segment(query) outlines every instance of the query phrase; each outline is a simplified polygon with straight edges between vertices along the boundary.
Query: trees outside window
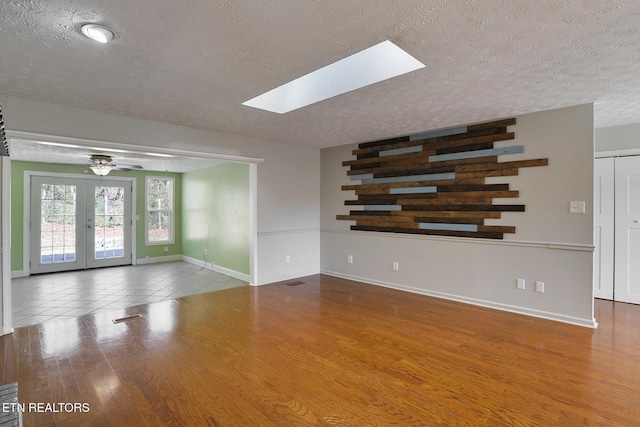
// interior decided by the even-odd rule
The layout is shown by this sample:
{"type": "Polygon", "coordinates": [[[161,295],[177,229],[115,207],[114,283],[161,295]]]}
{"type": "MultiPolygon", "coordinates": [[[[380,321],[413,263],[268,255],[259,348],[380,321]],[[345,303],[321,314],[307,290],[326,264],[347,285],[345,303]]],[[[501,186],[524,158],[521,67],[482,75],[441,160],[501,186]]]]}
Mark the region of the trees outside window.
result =
{"type": "Polygon", "coordinates": [[[174,179],[170,177],[146,177],[146,242],[148,245],[159,244],[174,243],[174,179]]]}

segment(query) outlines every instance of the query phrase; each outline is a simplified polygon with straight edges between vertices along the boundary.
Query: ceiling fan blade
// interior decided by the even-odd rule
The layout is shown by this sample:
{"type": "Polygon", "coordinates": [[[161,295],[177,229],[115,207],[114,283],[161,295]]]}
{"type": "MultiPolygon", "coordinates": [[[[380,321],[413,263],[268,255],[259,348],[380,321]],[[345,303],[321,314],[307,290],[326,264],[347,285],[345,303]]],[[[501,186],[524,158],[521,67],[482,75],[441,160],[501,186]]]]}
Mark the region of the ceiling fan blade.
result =
{"type": "Polygon", "coordinates": [[[142,170],[143,168],[142,166],[138,165],[124,165],[118,164],[120,165],[115,165],[114,169],[117,170],[121,170],[125,171],[130,170],[142,170]]]}

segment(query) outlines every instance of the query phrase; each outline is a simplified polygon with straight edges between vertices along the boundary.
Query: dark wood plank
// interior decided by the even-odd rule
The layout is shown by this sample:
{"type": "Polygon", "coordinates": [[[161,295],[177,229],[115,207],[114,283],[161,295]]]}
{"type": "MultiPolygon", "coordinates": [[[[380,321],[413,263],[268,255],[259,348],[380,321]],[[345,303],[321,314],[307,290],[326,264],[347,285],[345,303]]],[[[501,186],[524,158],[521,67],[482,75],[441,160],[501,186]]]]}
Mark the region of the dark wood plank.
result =
{"type": "Polygon", "coordinates": [[[463,165],[480,164],[486,164],[497,163],[498,156],[488,156],[484,157],[472,158],[464,159],[460,159],[441,161],[434,161],[429,164],[436,166],[454,166],[458,167],[463,165]]]}
{"type": "Polygon", "coordinates": [[[391,199],[377,198],[376,199],[358,200],[347,200],[343,203],[347,206],[370,205],[397,205],[397,199],[395,198],[391,199]]]}
{"type": "Polygon", "coordinates": [[[436,155],[457,153],[477,150],[490,149],[494,148],[493,142],[486,142],[482,143],[476,143],[457,146],[449,146],[442,148],[436,149],[436,155]]]}
{"type": "MultiPolygon", "coordinates": [[[[360,149],[375,147],[379,147],[396,143],[409,141],[409,136],[404,136],[382,140],[360,143],[359,146],[360,149]]],[[[358,154],[355,151],[354,154],[358,154]]]]}
{"type": "MultiPolygon", "coordinates": [[[[357,175],[360,174],[365,174],[370,173],[374,170],[380,167],[381,167],[382,163],[378,162],[363,164],[352,165],[350,166],[350,170],[347,172],[351,172],[350,175],[353,174],[357,175]]],[[[365,160],[374,160],[371,158],[369,158],[365,160]]]]}
{"type": "Polygon", "coordinates": [[[356,225],[350,227],[351,230],[358,231],[370,231],[394,233],[429,235],[457,237],[485,238],[488,239],[503,239],[503,233],[495,232],[470,232],[456,231],[434,230],[425,230],[408,228],[396,227],[365,226],[356,225]]]}
{"type": "Polygon", "coordinates": [[[459,184],[455,185],[444,185],[438,186],[437,191],[446,193],[450,192],[469,191],[505,191],[509,190],[509,184],[459,184]]]}
{"type": "Polygon", "coordinates": [[[359,159],[367,158],[378,157],[378,152],[376,151],[373,151],[365,153],[359,154],[358,154],[356,158],[359,159]]]}
{"type": "MultiPolygon", "coordinates": [[[[427,157],[430,153],[422,151],[424,152],[408,153],[386,156],[383,158],[387,161],[399,160],[408,159],[414,159],[422,157],[427,157]]],[[[348,166],[367,165],[367,167],[373,164],[377,164],[381,161],[379,157],[371,157],[373,158],[368,158],[352,160],[342,162],[342,166],[348,166]]]]}
{"type": "Polygon", "coordinates": [[[456,167],[456,172],[466,172],[490,170],[507,169],[514,169],[523,167],[527,167],[548,166],[548,158],[541,158],[539,159],[535,159],[518,161],[504,162],[492,162],[470,165],[461,165],[456,167]]]}
{"type": "Polygon", "coordinates": [[[432,199],[437,197],[437,194],[433,193],[402,194],[389,194],[385,193],[367,194],[369,193],[360,194],[357,192],[355,193],[358,194],[358,200],[392,200],[394,201],[402,198],[407,199],[425,199],[430,198],[432,199]]]}
{"type": "Polygon", "coordinates": [[[415,181],[396,183],[374,184],[358,184],[344,185],[340,188],[345,191],[352,190],[358,190],[363,191],[368,190],[377,191],[382,189],[415,187],[420,186],[434,186],[474,184],[472,185],[484,184],[484,180],[483,176],[478,178],[464,179],[441,180],[419,181],[415,181]]]}
{"type": "Polygon", "coordinates": [[[515,233],[516,231],[516,227],[514,226],[493,226],[483,225],[478,227],[478,231],[481,232],[491,232],[510,233],[515,233]]]}
{"type": "MultiPolygon", "coordinates": [[[[350,215],[374,216],[391,216],[393,212],[389,211],[373,211],[355,210],[351,210],[350,215]]],[[[336,216],[340,216],[342,215],[338,215],[336,216]]]]}
{"type": "MultiPolygon", "coordinates": [[[[473,204],[465,204],[455,205],[455,211],[489,211],[512,212],[525,212],[525,205],[511,205],[473,204]]],[[[412,205],[411,210],[430,211],[441,211],[454,210],[452,206],[448,204],[427,204],[418,206],[412,205]]]]}
{"type": "Polygon", "coordinates": [[[515,176],[519,175],[519,169],[515,168],[511,169],[499,169],[491,170],[489,169],[474,171],[456,172],[456,176],[460,179],[468,179],[492,177],[503,176],[515,176]]]}
{"type": "Polygon", "coordinates": [[[412,210],[416,209],[418,210],[422,209],[422,206],[439,205],[451,205],[451,209],[458,209],[459,205],[474,204],[479,204],[488,205],[492,204],[493,197],[482,196],[468,197],[448,197],[449,193],[443,193],[438,195],[438,198],[431,199],[426,203],[422,205],[412,204],[411,207],[412,210]]]}
{"type": "Polygon", "coordinates": [[[511,126],[516,125],[516,118],[506,118],[508,119],[503,119],[495,121],[482,123],[473,125],[466,126],[468,131],[473,131],[486,128],[500,126],[511,126]]]}
{"type": "Polygon", "coordinates": [[[374,221],[372,217],[369,217],[369,220],[357,220],[356,226],[361,227],[374,227],[378,229],[394,229],[399,228],[407,230],[419,230],[419,224],[415,222],[412,218],[406,217],[407,218],[397,217],[386,217],[383,219],[379,219],[374,221]]]}
{"type": "Polygon", "coordinates": [[[358,155],[392,149],[403,148],[419,145],[424,145],[429,147],[436,146],[444,146],[448,144],[455,144],[459,141],[465,141],[464,143],[475,141],[476,142],[495,140],[501,139],[482,139],[483,137],[502,134],[506,134],[506,127],[499,126],[489,127],[465,132],[467,133],[428,138],[402,141],[383,145],[367,147],[361,149],[353,150],[352,155],[358,155]]]}
{"type": "Polygon", "coordinates": [[[443,150],[447,148],[452,148],[467,147],[471,145],[487,143],[491,143],[499,141],[513,140],[515,137],[515,132],[507,132],[503,129],[496,129],[497,133],[490,133],[481,136],[467,137],[462,139],[451,141],[444,141],[446,142],[438,141],[425,143],[425,149],[431,149],[435,151],[443,150]]]}
{"type": "Polygon", "coordinates": [[[414,212],[414,221],[420,219],[420,222],[426,222],[448,224],[468,224],[483,225],[485,220],[486,219],[482,216],[476,218],[470,217],[464,217],[466,218],[451,216],[453,217],[437,217],[439,218],[424,216],[428,213],[420,212],[414,212]]]}
{"type": "Polygon", "coordinates": [[[391,223],[393,222],[398,223],[411,224],[415,221],[410,217],[404,217],[388,215],[375,216],[373,215],[337,215],[337,220],[357,221],[368,222],[375,221],[379,221],[387,223],[391,223]]]}
{"type": "MultiPolygon", "coordinates": [[[[400,215],[415,217],[416,221],[423,222],[432,222],[431,218],[484,218],[499,219],[502,214],[498,211],[458,211],[454,210],[444,211],[429,211],[428,213],[416,211],[405,211],[403,210],[397,214],[400,215]]],[[[413,205],[407,209],[413,209],[413,205]]]]}
{"type": "Polygon", "coordinates": [[[419,165],[396,167],[382,167],[374,169],[373,168],[374,178],[399,177],[427,174],[454,173],[456,167],[450,166],[431,166],[428,164],[423,165],[419,165]]]}
{"type": "MultiPolygon", "coordinates": [[[[477,197],[496,198],[515,198],[519,197],[519,190],[504,190],[500,191],[490,190],[488,191],[466,191],[438,193],[433,193],[440,199],[469,198],[477,197]]],[[[428,203],[431,201],[427,200],[422,201],[409,199],[399,202],[399,204],[421,204],[428,203]]]]}

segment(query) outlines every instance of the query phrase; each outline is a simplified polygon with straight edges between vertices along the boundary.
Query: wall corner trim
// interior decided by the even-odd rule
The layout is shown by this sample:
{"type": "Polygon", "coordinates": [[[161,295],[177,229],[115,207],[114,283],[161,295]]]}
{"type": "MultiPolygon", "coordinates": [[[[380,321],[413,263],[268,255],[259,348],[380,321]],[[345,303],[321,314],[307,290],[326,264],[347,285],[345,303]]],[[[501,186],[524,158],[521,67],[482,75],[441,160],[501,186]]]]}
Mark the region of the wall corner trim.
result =
{"type": "Polygon", "coordinates": [[[283,235],[288,234],[320,232],[320,228],[300,228],[302,229],[279,230],[260,232],[256,233],[259,237],[275,235],[283,235]]]}
{"type": "Polygon", "coordinates": [[[169,256],[153,257],[148,259],[146,258],[136,259],[136,265],[150,264],[176,261],[180,261],[181,259],[181,255],[167,255],[169,256]]]}
{"type": "Polygon", "coordinates": [[[208,270],[217,272],[221,274],[235,278],[249,283],[251,280],[248,274],[243,273],[223,267],[210,263],[205,263],[201,260],[190,257],[181,254],[180,258],[181,260],[197,266],[199,266],[208,270]]]}

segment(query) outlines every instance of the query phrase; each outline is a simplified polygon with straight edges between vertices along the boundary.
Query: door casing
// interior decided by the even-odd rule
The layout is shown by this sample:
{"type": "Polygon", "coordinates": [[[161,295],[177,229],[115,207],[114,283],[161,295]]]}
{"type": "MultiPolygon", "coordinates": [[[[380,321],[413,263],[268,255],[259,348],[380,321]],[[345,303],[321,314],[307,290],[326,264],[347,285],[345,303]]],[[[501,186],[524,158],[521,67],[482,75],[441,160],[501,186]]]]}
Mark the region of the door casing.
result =
{"type": "MultiPolygon", "coordinates": [[[[31,269],[29,264],[31,249],[31,230],[29,226],[31,206],[31,179],[33,176],[48,177],[54,177],[78,179],[92,180],[99,181],[104,178],[94,175],[32,171],[25,171],[23,179],[23,192],[24,196],[23,201],[23,276],[27,276],[31,274],[31,269]]],[[[122,181],[131,183],[131,216],[132,220],[131,231],[131,259],[132,265],[136,265],[136,219],[136,177],[123,177],[109,176],[108,181],[122,181]]]]}

